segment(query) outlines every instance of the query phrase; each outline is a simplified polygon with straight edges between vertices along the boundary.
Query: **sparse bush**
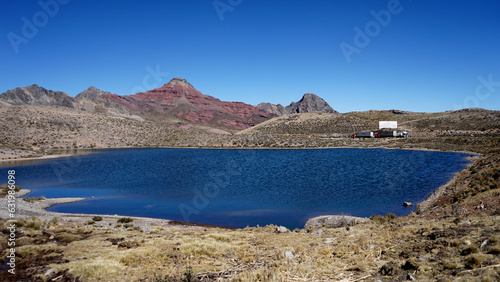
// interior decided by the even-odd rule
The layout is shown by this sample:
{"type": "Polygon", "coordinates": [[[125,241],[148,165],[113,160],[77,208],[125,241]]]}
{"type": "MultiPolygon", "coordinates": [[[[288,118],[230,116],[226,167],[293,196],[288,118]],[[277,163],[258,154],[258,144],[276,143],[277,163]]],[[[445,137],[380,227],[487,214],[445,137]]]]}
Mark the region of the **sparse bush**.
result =
{"type": "Polygon", "coordinates": [[[91,219],[94,221],[102,221],[102,217],[100,216],[95,216],[91,219]]]}
{"type": "Polygon", "coordinates": [[[41,201],[47,199],[43,196],[39,197],[27,197],[21,198],[25,201],[31,203],[33,203],[37,201],[41,201]]]}
{"type": "Polygon", "coordinates": [[[128,223],[133,222],[133,219],[129,217],[125,217],[127,218],[121,218],[117,220],[117,223],[128,223]]]}
{"type": "Polygon", "coordinates": [[[385,219],[386,217],[389,221],[396,218],[397,216],[393,213],[388,213],[385,215],[385,219]]]}
{"type": "Polygon", "coordinates": [[[28,229],[30,229],[39,230],[41,227],[41,220],[33,217],[24,222],[24,227],[28,229]]]}
{"type": "Polygon", "coordinates": [[[372,221],[377,223],[382,224],[386,223],[387,219],[383,216],[379,215],[375,215],[375,214],[370,217],[370,218],[372,221]]]}
{"type": "Polygon", "coordinates": [[[478,251],[477,247],[476,247],[472,245],[471,245],[467,247],[460,252],[460,253],[462,256],[466,256],[471,254],[473,253],[477,253],[478,251]]]}
{"type": "Polygon", "coordinates": [[[498,255],[500,254],[500,246],[498,245],[491,247],[487,253],[489,254],[498,255]]]}
{"type": "Polygon", "coordinates": [[[166,275],[165,276],[154,274],[154,278],[150,279],[149,278],[149,282],[189,282],[200,281],[194,274],[191,266],[187,266],[185,271],[183,275],[179,278],[180,277],[170,277],[166,275]]]}
{"type": "Polygon", "coordinates": [[[87,225],[91,225],[95,224],[95,221],[91,220],[87,221],[83,224],[87,225]]]}
{"type": "Polygon", "coordinates": [[[455,262],[451,260],[445,259],[442,264],[444,269],[454,270],[459,268],[458,264],[455,262]]]}
{"type": "Polygon", "coordinates": [[[57,226],[59,221],[59,217],[55,216],[49,221],[49,225],[52,225],[57,226]]]}
{"type": "Polygon", "coordinates": [[[480,266],[484,259],[483,256],[482,256],[478,254],[473,254],[468,257],[465,262],[465,266],[470,269],[473,269],[478,267],[479,266],[480,266]]]}
{"type": "MultiPolygon", "coordinates": [[[[4,197],[7,196],[9,190],[10,190],[8,185],[6,184],[2,184],[4,185],[0,185],[0,197],[4,197]]],[[[14,191],[17,192],[21,190],[21,187],[16,185],[15,184],[15,188],[14,191]]]]}

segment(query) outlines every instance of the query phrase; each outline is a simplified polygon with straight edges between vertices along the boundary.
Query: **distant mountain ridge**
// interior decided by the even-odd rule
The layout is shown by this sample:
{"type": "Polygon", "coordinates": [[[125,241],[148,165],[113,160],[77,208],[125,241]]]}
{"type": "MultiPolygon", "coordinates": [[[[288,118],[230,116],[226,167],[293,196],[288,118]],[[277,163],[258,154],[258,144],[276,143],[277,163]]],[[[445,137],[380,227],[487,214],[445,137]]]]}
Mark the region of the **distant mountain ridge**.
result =
{"type": "Polygon", "coordinates": [[[56,91],[48,90],[35,84],[28,86],[24,87],[20,87],[10,90],[8,90],[0,95],[0,101],[2,101],[4,105],[32,105],[55,106],[60,106],[70,108],[75,108],[75,104],[76,100],[75,98],[65,93],[60,91],[56,91]]]}
{"type": "Polygon", "coordinates": [[[92,86],[73,97],[63,92],[48,90],[35,84],[6,91],[0,95],[0,104],[5,106],[30,105],[56,106],[70,108],[79,111],[93,112],[141,120],[149,120],[157,122],[165,122],[178,126],[186,124],[205,126],[232,131],[236,131],[250,127],[276,116],[251,105],[240,102],[226,102],[200,92],[193,87],[187,80],[180,78],[175,78],[166,84],[159,88],[131,95],[119,95],[104,91],[92,86]]]}
{"type": "Polygon", "coordinates": [[[312,93],[307,93],[297,102],[293,102],[289,105],[285,107],[280,104],[275,105],[270,103],[259,103],[256,107],[267,112],[281,116],[296,113],[324,112],[327,113],[337,113],[327,102],[318,96],[312,93]]]}

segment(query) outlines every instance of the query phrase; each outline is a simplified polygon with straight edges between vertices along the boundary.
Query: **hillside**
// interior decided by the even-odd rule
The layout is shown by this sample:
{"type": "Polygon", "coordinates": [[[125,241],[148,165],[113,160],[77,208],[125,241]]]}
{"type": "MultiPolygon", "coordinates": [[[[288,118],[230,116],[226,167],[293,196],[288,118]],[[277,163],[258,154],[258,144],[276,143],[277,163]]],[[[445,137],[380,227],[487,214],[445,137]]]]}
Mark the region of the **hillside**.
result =
{"type": "Polygon", "coordinates": [[[21,149],[31,151],[32,154],[42,154],[49,150],[62,149],[91,148],[151,147],[160,146],[197,146],[201,140],[211,140],[212,136],[224,136],[225,132],[210,128],[187,125],[181,129],[164,124],[147,121],[139,121],[127,118],[106,115],[94,112],[90,113],[85,111],[79,112],[63,107],[21,106],[14,107],[1,107],[0,111],[3,121],[0,125],[0,132],[6,132],[0,140],[0,156],[2,151],[15,150],[21,149]]]}
{"type": "Polygon", "coordinates": [[[280,117],[267,121],[248,129],[238,132],[238,134],[270,134],[315,135],[342,136],[346,137],[358,131],[377,130],[379,120],[386,120],[398,121],[399,130],[412,131],[413,136],[455,135],[465,133],[486,133],[499,132],[500,128],[500,111],[495,111],[480,109],[464,109],[466,110],[453,111],[438,113],[424,113],[406,112],[395,110],[378,111],[352,112],[343,114],[335,113],[314,113],[294,114],[280,117]]]}
{"type": "Polygon", "coordinates": [[[475,151],[479,148],[499,148],[499,112],[476,109],[453,112],[425,114],[421,113],[408,113],[402,114],[391,111],[376,111],[341,114],[315,113],[293,114],[272,119],[254,127],[233,134],[211,127],[190,123],[172,124],[145,120],[138,116],[134,119],[125,112],[122,116],[100,112],[97,103],[93,102],[95,106],[94,110],[78,110],[66,107],[28,106],[18,106],[0,107],[0,114],[3,118],[0,124],[0,132],[5,133],[0,141],[0,160],[57,153],[57,150],[100,148],[146,147],[193,147],[216,148],[311,148],[354,147],[365,148],[382,146],[390,148],[429,148],[447,151],[462,150],[475,151]],[[356,131],[377,128],[379,119],[398,120],[401,128],[408,130],[413,129],[413,135],[430,138],[388,139],[368,139],[362,140],[346,138],[356,131]]]}

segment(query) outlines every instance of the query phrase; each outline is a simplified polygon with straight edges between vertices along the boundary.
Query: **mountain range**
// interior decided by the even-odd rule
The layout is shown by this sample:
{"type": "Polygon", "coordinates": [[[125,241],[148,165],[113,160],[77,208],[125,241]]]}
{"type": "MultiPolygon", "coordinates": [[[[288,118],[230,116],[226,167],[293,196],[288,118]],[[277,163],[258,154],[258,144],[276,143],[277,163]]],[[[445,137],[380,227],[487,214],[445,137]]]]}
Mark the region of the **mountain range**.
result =
{"type": "Polygon", "coordinates": [[[223,101],[208,95],[204,95],[193,87],[187,80],[180,78],[173,78],[171,81],[159,88],[130,95],[119,95],[104,91],[92,86],[73,97],[63,92],[48,90],[35,84],[29,86],[16,88],[0,94],[0,106],[13,106],[30,105],[63,107],[75,110],[121,117],[142,121],[146,120],[170,124],[177,127],[186,126],[200,126],[221,129],[232,132],[248,128],[275,117],[293,113],[314,112],[327,112],[332,113],[336,112],[322,98],[310,93],[305,94],[300,101],[292,103],[285,107],[268,103],[262,103],[256,106],[240,102],[231,102],[223,101]]]}

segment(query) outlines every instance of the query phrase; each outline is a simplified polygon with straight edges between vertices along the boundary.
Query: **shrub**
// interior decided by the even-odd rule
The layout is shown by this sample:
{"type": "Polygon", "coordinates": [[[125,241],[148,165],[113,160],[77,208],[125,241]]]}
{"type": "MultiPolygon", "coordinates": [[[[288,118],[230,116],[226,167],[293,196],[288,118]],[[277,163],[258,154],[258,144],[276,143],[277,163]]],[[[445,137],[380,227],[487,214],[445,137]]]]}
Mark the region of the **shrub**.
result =
{"type": "Polygon", "coordinates": [[[94,221],[102,221],[102,217],[100,216],[95,216],[91,219],[94,221]]]}
{"type": "MultiPolygon", "coordinates": [[[[0,197],[4,197],[7,196],[9,190],[10,190],[8,185],[6,184],[2,184],[4,185],[0,185],[0,197]]],[[[14,191],[17,192],[21,190],[21,187],[16,185],[15,184],[15,188],[14,191]]]]}
{"type": "Polygon", "coordinates": [[[500,246],[496,245],[496,246],[491,247],[489,251],[487,252],[488,254],[499,255],[500,253],[500,246]]]}
{"type": "Polygon", "coordinates": [[[25,228],[30,229],[39,230],[41,227],[41,220],[33,217],[25,221],[24,226],[25,228]]]}
{"type": "Polygon", "coordinates": [[[472,245],[470,246],[469,246],[462,250],[460,253],[462,256],[466,256],[471,254],[473,253],[477,253],[478,251],[477,247],[476,247],[472,245]]]}
{"type": "Polygon", "coordinates": [[[117,223],[128,223],[133,222],[133,219],[129,217],[125,217],[127,218],[121,218],[117,220],[117,223]]]}
{"type": "Polygon", "coordinates": [[[26,197],[22,198],[23,200],[28,202],[30,203],[34,203],[36,201],[40,201],[45,200],[45,197],[43,196],[39,197],[26,197]]]}
{"type": "Polygon", "coordinates": [[[475,254],[468,257],[465,262],[465,266],[470,269],[476,268],[476,267],[480,266],[484,259],[483,257],[477,254],[475,254]]]}
{"type": "Polygon", "coordinates": [[[66,232],[62,232],[58,234],[55,239],[60,242],[65,243],[70,243],[74,241],[78,241],[83,239],[84,238],[80,235],[77,235],[66,232]]]}
{"type": "Polygon", "coordinates": [[[387,220],[386,218],[380,215],[375,215],[375,214],[370,217],[370,219],[374,222],[376,222],[380,224],[384,224],[387,220]]]}
{"type": "Polygon", "coordinates": [[[390,220],[397,218],[395,217],[397,216],[393,213],[388,213],[385,215],[385,219],[386,218],[390,220]]]}

